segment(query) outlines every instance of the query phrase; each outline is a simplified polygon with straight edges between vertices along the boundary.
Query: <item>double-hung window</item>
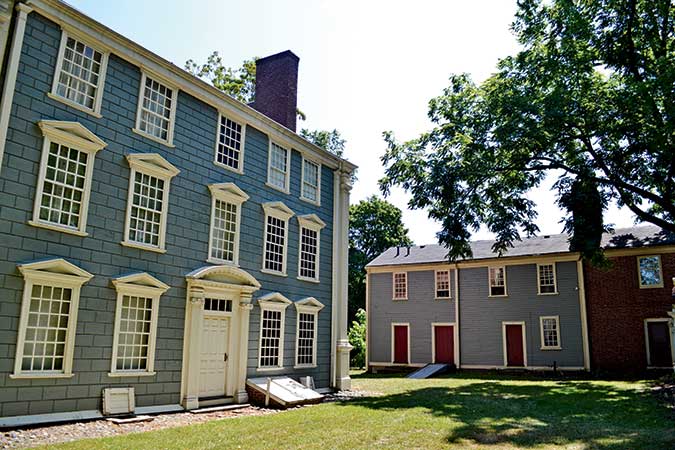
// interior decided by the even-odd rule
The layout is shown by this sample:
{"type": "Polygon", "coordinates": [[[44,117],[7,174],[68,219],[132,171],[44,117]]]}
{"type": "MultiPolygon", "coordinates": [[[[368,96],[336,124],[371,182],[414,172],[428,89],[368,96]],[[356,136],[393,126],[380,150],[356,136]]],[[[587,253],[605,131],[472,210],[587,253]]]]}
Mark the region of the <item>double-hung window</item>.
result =
{"type": "Polygon", "coordinates": [[[538,295],[549,295],[557,293],[556,274],[556,268],[555,263],[548,263],[544,264],[537,264],[538,288],[538,295]]]}
{"type": "Polygon", "coordinates": [[[127,158],[130,168],[130,176],[124,240],[122,245],[160,252],[165,252],[166,221],[168,212],[170,180],[180,171],[158,154],[129,154],[127,158]]]}
{"type": "Polygon", "coordinates": [[[243,203],[250,197],[233,183],[221,183],[208,185],[212,195],[212,204],[211,223],[209,239],[209,254],[208,261],[217,264],[228,263],[238,265],[241,210],[243,203]]]}
{"type": "Polygon", "coordinates": [[[397,273],[393,273],[393,300],[407,300],[408,296],[407,287],[407,272],[399,272],[397,273]]]}
{"type": "Polygon", "coordinates": [[[488,268],[489,278],[489,297],[503,297],[507,296],[506,281],[506,273],[504,265],[499,267],[492,267],[488,268]]]}
{"type": "Polygon", "coordinates": [[[298,263],[298,279],[315,282],[319,282],[320,231],[326,225],[315,213],[298,217],[300,236],[299,254],[298,263]]]}
{"type": "Polygon", "coordinates": [[[451,297],[450,284],[450,270],[436,270],[435,273],[435,299],[448,299],[451,297]]]}
{"type": "Polygon", "coordinates": [[[149,75],[142,73],[137,110],[137,115],[135,131],[155,141],[171,146],[173,145],[173,133],[175,118],[177,90],[149,75]]]}
{"type": "Polygon", "coordinates": [[[560,333],[559,316],[542,316],[540,319],[541,343],[541,350],[555,350],[561,348],[560,337],[560,333]]]}
{"type": "Polygon", "coordinates": [[[220,114],[216,139],[215,160],[216,164],[238,173],[243,173],[243,162],[244,144],[245,126],[221,114],[220,114]]]}
{"type": "Polygon", "coordinates": [[[154,375],[154,360],[160,296],[170,287],[146,273],[137,273],[112,279],[117,292],[117,303],[116,307],[111,369],[110,376],[131,376],[154,375]]]}
{"type": "Polygon", "coordinates": [[[261,311],[258,362],[258,370],[283,369],[284,343],[285,319],[285,313],[286,309],[292,302],[280,293],[276,292],[264,296],[258,299],[258,303],[261,311]]]}
{"type": "Polygon", "coordinates": [[[653,255],[651,256],[640,256],[637,258],[639,282],[639,288],[660,288],[664,286],[661,264],[661,258],[657,255],[653,255]]]}
{"type": "Polygon", "coordinates": [[[14,371],[10,378],[31,378],[68,377],[72,376],[72,365],[77,316],[81,287],[93,277],[93,275],[62,259],[51,259],[20,265],[19,269],[25,281],[19,324],[14,371]]]}
{"type": "Polygon", "coordinates": [[[41,121],[38,124],[44,136],[41,162],[32,220],[28,223],[32,225],[70,233],[82,236],[86,235],[87,215],[95,154],[107,144],[77,122],[41,121]]]}
{"type": "Polygon", "coordinates": [[[288,234],[288,222],[295,213],[281,202],[269,202],[262,205],[264,211],[265,219],[263,258],[263,264],[262,271],[268,273],[277,275],[286,276],[287,260],[288,234]]]}
{"type": "Polygon", "coordinates": [[[296,355],[295,368],[317,367],[317,344],[318,322],[318,313],[325,306],[314,298],[310,297],[294,303],[297,313],[296,342],[296,355]]]}
{"type": "Polygon", "coordinates": [[[320,204],[320,181],[321,165],[303,157],[302,164],[302,180],[301,199],[306,200],[317,205],[320,204]]]}
{"type": "Polygon", "coordinates": [[[289,193],[290,157],[290,150],[287,149],[271,141],[270,140],[268,163],[268,177],[267,184],[272,187],[286,193],[289,193]]]}
{"type": "Polygon", "coordinates": [[[108,54],[100,51],[64,31],[63,33],[50,97],[64,102],[73,107],[100,117],[101,102],[107,64],[108,54]]]}

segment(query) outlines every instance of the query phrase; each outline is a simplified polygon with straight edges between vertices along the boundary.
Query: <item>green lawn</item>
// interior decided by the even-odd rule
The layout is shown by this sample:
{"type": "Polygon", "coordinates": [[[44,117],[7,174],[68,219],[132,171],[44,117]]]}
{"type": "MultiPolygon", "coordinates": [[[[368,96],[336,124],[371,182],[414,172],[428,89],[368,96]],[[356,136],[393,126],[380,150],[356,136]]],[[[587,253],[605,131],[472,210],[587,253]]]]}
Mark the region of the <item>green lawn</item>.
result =
{"type": "Polygon", "coordinates": [[[57,446],[63,449],[168,449],[259,448],[263,449],[300,448],[415,448],[428,449],[444,447],[494,449],[524,448],[533,449],[564,447],[579,449],[675,449],[675,421],[672,412],[656,400],[648,390],[649,383],[643,382],[519,379],[500,375],[464,374],[429,380],[410,380],[397,377],[357,376],[353,381],[356,388],[384,393],[378,397],[364,398],[341,404],[326,404],[298,409],[274,415],[228,419],[197,425],[95,440],[86,440],[57,446]]]}

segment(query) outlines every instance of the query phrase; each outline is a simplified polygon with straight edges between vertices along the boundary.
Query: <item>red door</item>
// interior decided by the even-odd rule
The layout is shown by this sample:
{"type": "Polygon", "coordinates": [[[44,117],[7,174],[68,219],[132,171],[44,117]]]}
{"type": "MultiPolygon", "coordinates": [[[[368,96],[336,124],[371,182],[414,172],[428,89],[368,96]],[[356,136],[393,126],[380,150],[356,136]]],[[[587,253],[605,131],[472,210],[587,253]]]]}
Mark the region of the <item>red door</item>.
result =
{"type": "Polygon", "coordinates": [[[672,361],[669,328],[667,322],[663,321],[664,322],[647,322],[649,354],[650,358],[649,365],[653,367],[672,367],[672,361]]]}
{"type": "Polygon", "coordinates": [[[408,364],[408,327],[404,325],[394,325],[394,363],[408,364]]]}
{"type": "Polygon", "coordinates": [[[523,333],[522,329],[522,325],[505,325],[506,333],[507,366],[518,367],[524,367],[523,333]]]}
{"type": "Polygon", "coordinates": [[[435,357],[435,363],[444,363],[449,364],[454,363],[454,339],[453,326],[435,326],[434,329],[435,357]]]}

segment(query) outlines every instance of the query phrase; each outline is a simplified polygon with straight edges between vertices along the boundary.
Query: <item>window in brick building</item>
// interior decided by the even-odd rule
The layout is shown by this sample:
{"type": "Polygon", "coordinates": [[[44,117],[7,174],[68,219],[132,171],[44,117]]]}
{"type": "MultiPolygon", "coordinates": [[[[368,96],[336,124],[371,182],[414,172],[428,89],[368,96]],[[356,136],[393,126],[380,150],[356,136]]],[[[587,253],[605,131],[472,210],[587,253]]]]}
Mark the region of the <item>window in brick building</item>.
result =
{"type": "Polygon", "coordinates": [[[179,173],[178,169],[172,165],[158,154],[132,154],[126,156],[130,166],[130,175],[125,233],[123,245],[154,251],[165,252],[165,245],[166,224],[169,202],[169,188],[171,179],[179,173]]]}
{"type": "Polygon", "coordinates": [[[559,316],[544,316],[540,318],[541,344],[541,348],[544,350],[557,349],[561,349],[560,338],[559,316]]]}
{"type": "Polygon", "coordinates": [[[94,276],[63,259],[52,259],[19,265],[19,270],[24,278],[24,289],[20,315],[14,372],[10,378],[57,377],[72,377],[72,364],[77,315],[81,287],[94,276]]]}
{"type": "Polygon", "coordinates": [[[111,370],[110,376],[131,376],[154,375],[154,362],[159,305],[161,295],[168,290],[169,286],[146,273],[137,273],[112,279],[117,292],[117,296],[111,370]]]}
{"type": "Polygon", "coordinates": [[[101,102],[107,64],[108,54],[100,51],[89,45],[63,32],[52,89],[50,96],[66,103],[76,108],[100,117],[101,102]]]}
{"type": "Polygon", "coordinates": [[[288,208],[281,202],[269,202],[262,205],[265,215],[265,219],[263,264],[262,271],[271,274],[286,276],[287,260],[288,234],[288,223],[290,218],[294,215],[293,211],[288,208]]]}
{"type": "Polygon", "coordinates": [[[267,185],[286,193],[289,193],[290,158],[290,151],[287,149],[275,143],[270,141],[267,185]]]}
{"type": "Polygon", "coordinates": [[[34,207],[33,219],[28,223],[32,225],[70,233],[82,236],[86,236],[86,225],[95,154],[107,144],[80,124],[75,122],[41,121],[38,124],[42,131],[44,138],[38,183],[34,207]]]}
{"type": "Polygon", "coordinates": [[[250,197],[233,183],[221,183],[209,185],[212,195],[212,202],[211,225],[209,244],[209,254],[208,261],[217,264],[227,263],[238,264],[241,212],[242,205],[250,197]]]}
{"type": "Polygon", "coordinates": [[[405,272],[393,273],[393,300],[407,300],[408,296],[407,285],[407,273],[405,272]]]}
{"type": "Polygon", "coordinates": [[[499,267],[492,267],[488,268],[489,276],[489,297],[502,297],[507,296],[506,283],[506,279],[505,266],[499,267]]]}
{"type": "Polygon", "coordinates": [[[537,264],[538,284],[538,291],[539,295],[555,294],[557,293],[556,276],[556,267],[554,262],[549,264],[537,264]]]}
{"type": "Polygon", "coordinates": [[[637,258],[638,264],[638,271],[640,288],[660,288],[664,286],[662,272],[660,256],[656,255],[650,256],[641,256],[637,258]]]}
{"type": "Polygon", "coordinates": [[[139,95],[136,125],[135,131],[151,139],[172,146],[175,117],[177,90],[144,73],[143,72],[141,80],[139,95]]]}
{"type": "Polygon", "coordinates": [[[438,299],[447,299],[451,297],[450,290],[450,270],[436,270],[435,273],[435,283],[436,287],[435,292],[436,292],[435,297],[438,299]]]}
{"type": "Polygon", "coordinates": [[[299,216],[298,220],[300,228],[300,244],[298,264],[298,279],[317,282],[319,281],[320,251],[320,231],[326,224],[314,213],[309,215],[299,216]]]}
{"type": "Polygon", "coordinates": [[[221,114],[219,118],[218,132],[216,138],[215,163],[238,173],[243,173],[244,138],[245,132],[245,126],[221,114]]]}

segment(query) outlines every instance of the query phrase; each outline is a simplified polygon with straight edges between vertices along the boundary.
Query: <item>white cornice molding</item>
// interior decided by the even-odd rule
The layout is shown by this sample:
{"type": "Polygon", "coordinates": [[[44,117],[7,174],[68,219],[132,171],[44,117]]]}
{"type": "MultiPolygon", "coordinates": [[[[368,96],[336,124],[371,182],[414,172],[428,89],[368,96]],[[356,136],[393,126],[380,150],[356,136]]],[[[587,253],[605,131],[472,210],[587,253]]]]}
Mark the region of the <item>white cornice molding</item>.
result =
{"type": "Polygon", "coordinates": [[[107,143],[101,139],[79,122],[50,120],[42,120],[37,123],[43,134],[52,141],[62,143],[80,150],[91,152],[96,152],[107,146],[107,143]]]}
{"type": "Polygon", "coordinates": [[[307,228],[313,229],[318,231],[322,229],[326,226],[326,223],[319,218],[316,214],[305,214],[307,215],[298,216],[297,218],[301,226],[307,228]]]}
{"type": "Polygon", "coordinates": [[[37,12],[67,29],[77,29],[96,45],[135,65],[141,70],[150,72],[166,80],[178,89],[191,95],[212,106],[224,114],[240,118],[275,139],[291,142],[294,149],[312,156],[323,164],[334,169],[345,165],[350,172],[356,169],[355,165],[311,143],[297,134],[249,106],[236,100],[209,84],[91,18],[78,11],[67,4],[57,0],[30,0],[26,3],[37,12]]]}
{"type": "Polygon", "coordinates": [[[51,259],[41,260],[28,263],[19,264],[18,269],[23,276],[28,279],[43,279],[65,281],[80,286],[90,280],[94,275],[62,258],[53,258],[51,259]]]}
{"type": "Polygon", "coordinates": [[[209,184],[209,189],[213,197],[222,200],[226,200],[232,203],[240,204],[246,201],[250,198],[246,193],[232,182],[228,182],[226,183],[219,183],[209,184]]]}
{"type": "Polygon", "coordinates": [[[308,297],[294,303],[295,306],[298,311],[306,311],[317,312],[324,308],[325,306],[323,303],[319,302],[316,298],[312,297],[308,297]]]}
{"type": "Polygon", "coordinates": [[[166,179],[170,179],[179,174],[180,170],[167,161],[167,160],[157,153],[136,153],[132,154],[128,154],[126,158],[130,166],[143,172],[147,172],[160,178],[166,179]]]}
{"type": "Polygon", "coordinates": [[[160,295],[166,292],[171,287],[146,272],[139,272],[130,274],[122,275],[112,279],[112,284],[116,289],[121,291],[129,289],[130,290],[139,290],[151,292],[151,293],[160,295]]]}
{"type": "Polygon", "coordinates": [[[274,202],[268,202],[261,204],[262,207],[266,215],[270,215],[282,218],[283,220],[287,220],[291,218],[295,213],[281,201],[274,202]]]}

